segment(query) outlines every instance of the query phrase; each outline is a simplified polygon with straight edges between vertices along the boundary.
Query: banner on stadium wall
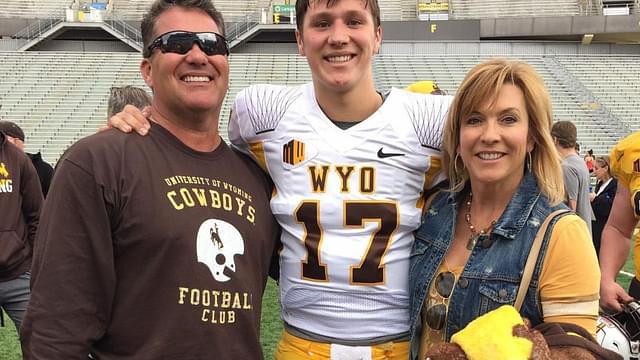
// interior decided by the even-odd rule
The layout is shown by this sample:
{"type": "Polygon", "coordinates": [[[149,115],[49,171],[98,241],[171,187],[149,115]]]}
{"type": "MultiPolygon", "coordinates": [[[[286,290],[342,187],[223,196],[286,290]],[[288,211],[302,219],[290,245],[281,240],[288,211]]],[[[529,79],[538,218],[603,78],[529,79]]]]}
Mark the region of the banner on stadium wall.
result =
{"type": "Polygon", "coordinates": [[[433,12],[448,11],[448,3],[419,3],[418,6],[418,10],[422,12],[433,12]]]}
{"type": "Polygon", "coordinates": [[[436,21],[386,21],[384,24],[384,37],[385,41],[449,41],[453,40],[476,41],[480,41],[480,20],[472,19],[474,20],[458,20],[436,21]]]}
{"type": "Polygon", "coordinates": [[[272,5],[273,21],[274,24],[278,24],[282,23],[287,24],[295,24],[295,5],[281,4],[276,4],[272,5]]]}
{"type": "Polygon", "coordinates": [[[448,20],[448,16],[449,6],[448,2],[433,2],[422,0],[418,0],[417,7],[417,11],[418,19],[423,21],[436,20],[448,20]]]}

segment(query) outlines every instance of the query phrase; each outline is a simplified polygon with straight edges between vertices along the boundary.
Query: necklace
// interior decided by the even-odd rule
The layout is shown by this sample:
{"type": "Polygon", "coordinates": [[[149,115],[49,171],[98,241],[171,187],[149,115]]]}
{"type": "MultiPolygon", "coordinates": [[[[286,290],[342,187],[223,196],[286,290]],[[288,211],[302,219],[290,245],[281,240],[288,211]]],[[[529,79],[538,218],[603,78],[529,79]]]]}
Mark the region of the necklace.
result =
{"type": "Polygon", "coordinates": [[[471,210],[472,198],[472,194],[470,191],[469,197],[466,203],[467,207],[467,210],[465,214],[465,219],[469,229],[471,233],[471,235],[467,243],[467,249],[472,250],[480,237],[488,234],[496,223],[496,220],[492,220],[489,226],[483,229],[478,232],[474,226],[471,221],[471,210]]]}

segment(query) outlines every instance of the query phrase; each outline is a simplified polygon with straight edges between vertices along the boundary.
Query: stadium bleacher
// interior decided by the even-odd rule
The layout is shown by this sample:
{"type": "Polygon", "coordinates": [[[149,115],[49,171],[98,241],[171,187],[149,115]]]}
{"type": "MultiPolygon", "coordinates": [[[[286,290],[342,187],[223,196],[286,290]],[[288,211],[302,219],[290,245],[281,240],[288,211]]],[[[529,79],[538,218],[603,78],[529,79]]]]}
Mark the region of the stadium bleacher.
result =
{"type": "MultiPolygon", "coordinates": [[[[21,124],[29,136],[28,151],[44,150],[47,161],[55,162],[65,149],[79,138],[91,134],[106,121],[106,102],[111,86],[128,85],[145,86],[138,72],[140,55],[136,53],[62,53],[40,52],[0,52],[0,75],[3,79],[3,86],[0,91],[3,106],[0,110],[0,118],[10,119],[21,124]]],[[[565,56],[551,57],[566,65],[572,75],[580,79],[612,114],[632,131],[640,128],[634,109],[638,109],[640,98],[640,57],[598,56],[580,58],[565,56]]],[[[578,124],[580,140],[585,148],[594,149],[596,154],[604,154],[622,135],[617,121],[603,122],[599,106],[586,103],[578,90],[558,75],[559,69],[548,55],[527,55],[518,57],[533,65],[542,75],[552,96],[555,120],[569,120],[578,124]]],[[[466,55],[419,56],[413,55],[379,55],[374,62],[374,74],[377,87],[383,91],[391,87],[403,87],[419,79],[433,79],[453,95],[468,69],[488,56],[466,55]]],[[[252,54],[232,54],[230,63],[232,79],[221,117],[221,133],[226,136],[226,121],[231,101],[239,90],[253,83],[300,84],[312,79],[305,59],[295,54],[252,54]]]]}
{"type": "MultiPolygon", "coordinates": [[[[29,138],[27,142],[27,151],[36,152],[42,150],[46,160],[55,163],[64,150],[79,138],[92,134],[106,121],[106,105],[111,86],[132,85],[146,87],[139,73],[140,53],[63,53],[41,52],[0,52],[0,75],[3,79],[3,85],[0,89],[0,118],[13,120],[21,125],[29,138]]],[[[226,122],[228,118],[230,103],[237,92],[252,83],[295,84],[311,81],[310,74],[305,59],[295,55],[233,54],[230,67],[232,81],[221,115],[221,133],[226,137],[226,122]]]]}
{"type": "MultiPolygon", "coordinates": [[[[578,125],[580,141],[598,154],[605,154],[613,143],[630,131],[640,129],[640,120],[636,115],[640,102],[640,55],[615,55],[615,49],[599,54],[602,48],[590,46],[566,52],[563,44],[545,43],[475,42],[408,42],[404,44],[388,42],[374,64],[374,74],[377,86],[381,91],[393,87],[403,87],[416,80],[427,79],[435,80],[452,95],[467,71],[480,60],[499,55],[521,58],[531,63],[543,76],[552,96],[556,120],[570,120],[578,125]]],[[[55,162],[65,149],[79,138],[92,133],[105,122],[106,102],[110,87],[130,84],[145,87],[138,70],[140,56],[108,43],[103,44],[104,52],[72,52],[79,44],[69,42],[55,51],[28,52],[0,51],[0,75],[3,81],[0,91],[0,117],[19,122],[30,137],[27,143],[29,151],[42,150],[48,161],[55,162]]],[[[232,54],[230,61],[232,82],[222,112],[221,133],[225,134],[230,103],[237,92],[252,83],[299,84],[311,79],[305,59],[297,55],[295,43],[249,44],[232,54]]],[[[450,19],[483,19],[521,17],[569,16],[602,14],[604,3],[588,0],[541,0],[534,6],[526,0],[500,0],[489,2],[478,0],[439,0],[435,3],[447,3],[450,19]]],[[[0,19],[26,18],[30,24],[53,17],[62,17],[70,4],[69,0],[5,0],[0,3],[0,19]]],[[[215,4],[228,22],[238,24],[258,16],[256,12],[284,2],[279,0],[216,0],[215,4]]],[[[109,0],[109,17],[138,22],[153,0],[109,0]]],[[[416,20],[417,0],[379,0],[382,20],[416,20]]],[[[640,0],[629,0],[627,5],[632,12],[638,13],[640,0]]],[[[100,42],[91,43],[87,41],[82,48],[99,49],[100,42]]],[[[4,38],[2,50],[13,45],[16,40],[4,38]]]]}
{"type": "Polygon", "coordinates": [[[636,57],[614,56],[605,57],[593,56],[561,56],[557,59],[572,72],[602,102],[593,106],[603,106],[614,114],[630,129],[640,129],[640,117],[638,117],[638,109],[640,109],[640,71],[640,60],[636,57]]]}
{"type": "Polygon", "coordinates": [[[49,0],[45,1],[37,0],[3,0],[0,5],[0,18],[20,18],[35,19],[50,18],[63,17],[65,10],[71,2],[67,0],[49,0]]]}
{"type": "MultiPolygon", "coordinates": [[[[552,97],[555,120],[568,120],[576,123],[579,130],[579,138],[585,148],[593,149],[597,155],[606,153],[622,134],[618,133],[617,123],[607,124],[600,124],[597,117],[597,110],[592,107],[585,107],[582,100],[577,95],[576,89],[566,84],[553,73],[558,70],[545,60],[546,56],[523,55],[516,57],[533,65],[542,76],[552,97]],[[608,133],[612,136],[602,136],[608,133]]],[[[377,87],[382,90],[393,86],[397,87],[409,84],[418,79],[435,79],[441,87],[453,94],[467,72],[476,64],[488,58],[487,56],[413,56],[391,55],[389,56],[379,56],[374,66],[377,87]]],[[[601,61],[607,62],[608,57],[600,57],[601,61]]],[[[640,57],[634,57],[635,61],[640,61],[640,57]]]]}

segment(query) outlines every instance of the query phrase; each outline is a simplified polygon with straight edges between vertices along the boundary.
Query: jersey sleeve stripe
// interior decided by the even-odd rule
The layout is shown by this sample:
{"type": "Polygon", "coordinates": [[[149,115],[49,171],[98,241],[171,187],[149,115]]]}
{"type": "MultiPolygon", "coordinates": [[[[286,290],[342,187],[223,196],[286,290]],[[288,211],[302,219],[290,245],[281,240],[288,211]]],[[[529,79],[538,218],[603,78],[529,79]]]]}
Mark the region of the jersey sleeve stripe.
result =
{"type": "Polygon", "coordinates": [[[547,302],[542,301],[542,307],[543,313],[545,317],[557,316],[588,315],[598,315],[598,300],[590,300],[592,301],[587,301],[567,303],[547,302]]]}

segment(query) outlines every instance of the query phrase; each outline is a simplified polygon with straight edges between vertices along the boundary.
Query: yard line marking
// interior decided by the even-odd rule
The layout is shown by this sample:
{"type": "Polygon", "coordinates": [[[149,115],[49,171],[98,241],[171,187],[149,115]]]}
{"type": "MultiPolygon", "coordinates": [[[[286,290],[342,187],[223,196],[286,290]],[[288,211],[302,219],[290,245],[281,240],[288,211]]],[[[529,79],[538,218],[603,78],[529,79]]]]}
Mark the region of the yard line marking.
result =
{"type": "Polygon", "coordinates": [[[634,277],[636,275],[625,271],[623,271],[621,270],[619,273],[626,276],[630,277],[634,277]]]}

